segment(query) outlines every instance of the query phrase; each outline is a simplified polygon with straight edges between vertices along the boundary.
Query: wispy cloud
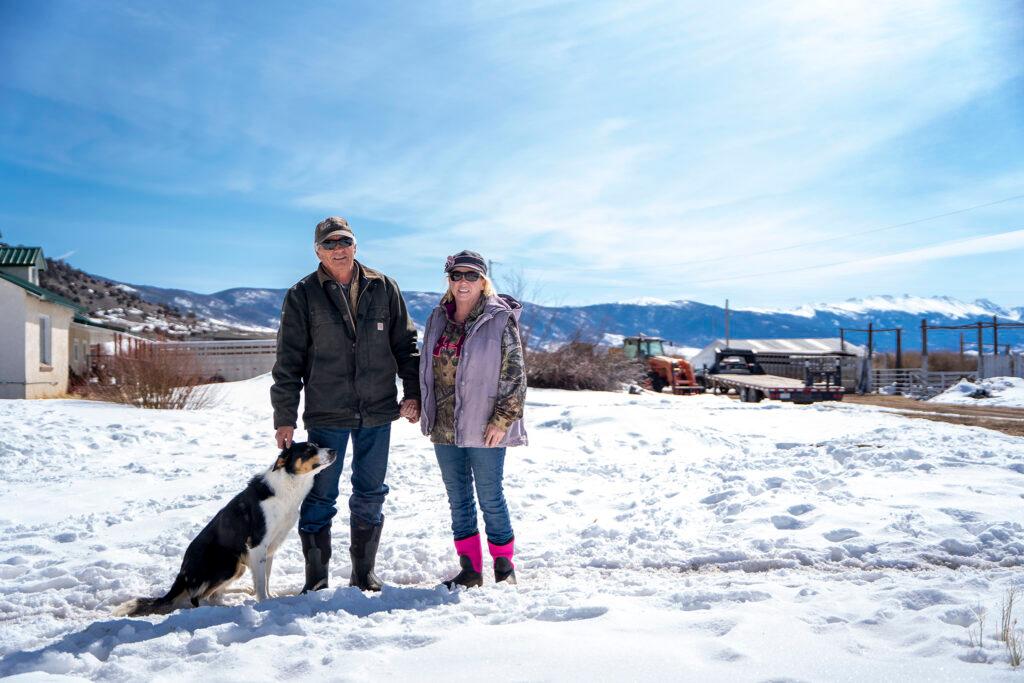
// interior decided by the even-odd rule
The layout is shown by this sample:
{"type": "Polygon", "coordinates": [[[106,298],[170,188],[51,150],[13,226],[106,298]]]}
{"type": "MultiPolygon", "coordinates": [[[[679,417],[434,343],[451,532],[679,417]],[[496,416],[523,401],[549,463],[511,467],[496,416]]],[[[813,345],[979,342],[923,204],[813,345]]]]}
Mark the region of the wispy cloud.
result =
{"type": "MultiPolygon", "coordinates": [[[[1006,145],[977,131],[963,136],[960,112],[994,97],[994,117],[1021,106],[1008,84],[1024,75],[1024,55],[1013,40],[1023,26],[1012,5],[926,0],[850,4],[776,0],[745,7],[651,0],[627,3],[595,2],[459,3],[360,11],[315,6],[258,16],[209,7],[186,13],[167,3],[100,15],[74,7],[50,17],[43,33],[20,32],[0,52],[11,60],[2,84],[31,105],[0,117],[0,156],[47,170],[170,194],[245,197],[307,213],[338,213],[398,227],[384,236],[360,235],[364,254],[400,269],[413,287],[432,282],[432,263],[441,253],[468,245],[588,298],[632,289],[631,295],[685,296],[684,284],[743,272],[731,263],[699,264],[701,255],[729,253],[730,245],[790,244],[844,234],[868,224],[884,224],[993,199],[1000,177],[1008,195],[1020,192],[1021,162],[1006,145]],[[967,138],[986,148],[962,155],[967,138]],[[683,262],[679,273],[661,265],[683,262]]],[[[987,227],[974,221],[885,234],[884,244],[841,243],[764,260],[769,269],[787,262],[870,258],[873,250],[909,250],[936,237],[954,239],[987,227]]],[[[1008,117],[996,129],[1024,138],[1024,125],[1008,117]]],[[[764,296],[774,285],[765,283],[746,292],[764,296]]],[[[991,212],[985,218],[1002,221],[1010,211],[991,212]]]]}

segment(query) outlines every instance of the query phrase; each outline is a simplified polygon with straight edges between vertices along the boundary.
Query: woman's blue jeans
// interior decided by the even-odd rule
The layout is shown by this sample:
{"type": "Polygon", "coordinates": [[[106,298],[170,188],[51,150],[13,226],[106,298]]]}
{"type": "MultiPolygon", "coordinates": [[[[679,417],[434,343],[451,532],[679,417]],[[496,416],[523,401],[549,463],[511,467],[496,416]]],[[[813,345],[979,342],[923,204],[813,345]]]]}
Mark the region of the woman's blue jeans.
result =
{"type": "Polygon", "coordinates": [[[502,485],[505,448],[468,448],[435,444],[434,448],[450,504],[453,534],[456,540],[467,538],[478,533],[477,510],[474,498],[474,485],[483,517],[487,539],[495,545],[504,545],[513,539],[513,531],[502,485]]]}

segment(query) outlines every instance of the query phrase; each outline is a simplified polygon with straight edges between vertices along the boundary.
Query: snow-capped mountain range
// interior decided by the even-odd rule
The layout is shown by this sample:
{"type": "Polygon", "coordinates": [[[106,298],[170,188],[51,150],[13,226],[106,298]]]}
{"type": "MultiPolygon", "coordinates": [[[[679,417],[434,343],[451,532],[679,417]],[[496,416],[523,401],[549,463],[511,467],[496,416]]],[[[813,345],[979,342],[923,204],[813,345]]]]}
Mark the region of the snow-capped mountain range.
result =
{"type": "MultiPolygon", "coordinates": [[[[114,302],[104,299],[81,299],[92,314],[108,323],[119,324],[143,334],[156,333],[181,337],[272,336],[277,329],[280,307],[287,289],[234,288],[208,295],[182,290],[116,282],[64,267],[61,285],[68,293],[83,292],[86,285],[72,281],[88,279],[88,291],[106,289],[122,299],[114,302]],[[145,307],[144,320],[131,313],[145,307]]],[[[730,311],[730,336],[735,339],[764,338],[836,337],[842,328],[902,328],[904,348],[911,349],[919,345],[921,319],[927,319],[930,325],[961,325],[995,318],[1004,323],[1024,322],[1024,306],[1004,307],[985,299],[968,302],[945,296],[878,295],[832,303],[807,304],[794,309],[736,308],[730,311]]],[[[545,345],[576,339],[601,343],[637,333],[660,336],[680,346],[699,347],[724,336],[725,308],[688,300],[671,301],[646,297],[629,301],[583,306],[549,307],[526,302],[522,322],[532,344],[545,345]]],[[[414,320],[420,328],[439,299],[438,293],[405,291],[405,297],[414,320]]],[[[929,347],[953,349],[960,345],[959,331],[935,331],[929,335],[929,347]]],[[[1003,328],[999,334],[1000,344],[1024,349],[1024,328],[1003,328]]],[[[892,334],[876,335],[876,349],[890,350],[895,344],[892,334]]],[[[970,330],[964,334],[967,348],[975,346],[977,334],[970,330]]],[[[852,343],[863,343],[865,334],[850,332],[846,336],[852,343]]],[[[984,343],[991,343],[988,331],[984,343]]]]}
{"type": "MultiPolygon", "coordinates": [[[[924,297],[904,296],[874,296],[834,303],[808,304],[795,309],[738,309],[730,311],[730,337],[739,338],[835,337],[840,327],[865,328],[870,321],[877,329],[903,327],[905,348],[919,344],[921,319],[927,319],[930,325],[959,325],[980,320],[989,321],[994,317],[1004,323],[1020,323],[1024,318],[1024,307],[1007,308],[986,300],[965,302],[946,296],[924,297]]],[[[607,335],[629,335],[639,333],[662,336],[681,346],[700,347],[724,335],[724,307],[686,300],[666,301],[647,298],[640,301],[579,306],[550,307],[526,303],[522,322],[535,343],[556,343],[578,338],[599,343],[607,335]]],[[[285,289],[232,289],[208,295],[136,285],[132,285],[144,298],[194,312],[196,316],[251,329],[260,328],[270,332],[276,329],[285,289]]],[[[438,293],[406,291],[404,295],[416,324],[422,326],[440,297],[438,293]]],[[[959,344],[958,332],[934,332],[929,340],[933,348],[956,348],[959,344]]],[[[1024,345],[1024,328],[1000,331],[1000,344],[1024,345]]],[[[875,346],[883,350],[895,345],[891,335],[879,334],[875,346]]],[[[857,344],[865,335],[851,332],[846,336],[857,344]]],[[[971,331],[966,335],[969,348],[977,338],[971,331]]]]}

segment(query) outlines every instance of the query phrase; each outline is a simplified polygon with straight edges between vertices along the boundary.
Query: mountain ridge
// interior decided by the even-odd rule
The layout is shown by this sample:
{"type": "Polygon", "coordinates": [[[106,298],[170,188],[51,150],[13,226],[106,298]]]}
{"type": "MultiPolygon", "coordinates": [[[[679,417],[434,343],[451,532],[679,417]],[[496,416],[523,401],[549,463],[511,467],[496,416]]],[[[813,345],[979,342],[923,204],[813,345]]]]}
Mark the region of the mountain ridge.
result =
{"type": "MultiPolygon", "coordinates": [[[[71,298],[106,282],[104,295],[84,303],[94,318],[141,333],[183,338],[270,337],[276,332],[281,304],[287,289],[236,287],[204,295],[186,290],[124,283],[92,275],[54,260],[52,272],[43,271],[43,285],[71,298]]],[[[925,297],[904,294],[857,297],[834,303],[807,304],[794,308],[741,307],[730,310],[730,336],[735,339],[760,338],[836,337],[843,328],[902,328],[904,349],[920,345],[920,320],[927,319],[931,325],[961,325],[968,321],[997,319],[1006,324],[1024,321],[1024,306],[1005,307],[983,298],[968,303],[945,295],[925,297]]],[[[701,347],[724,335],[724,307],[683,299],[671,301],[642,296],[631,301],[572,306],[548,306],[525,302],[521,324],[531,343],[547,346],[576,340],[607,344],[609,339],[641,333],[664,337],[681,346],[701,347]]],[[[408,291],[404,293],[412,319],[421,328],[438,301],[440,293],[408,291]]],[[[958,348],[961,337],[953,331],[936,331],[929,339],[932,348],[958,348]]],[[[1024,349],[1024,328],[1000,330],[1000,343],[1024,349]]],[[[875,338],[876,348],[884,351],[895,346],[894,335],[881,333],[875,338]]],[[[864,343],[863,332],[846,335],[851,342],[864,343]]],[[[975,346],[976,334],[965,334],[966,348],[975,346]]]]}

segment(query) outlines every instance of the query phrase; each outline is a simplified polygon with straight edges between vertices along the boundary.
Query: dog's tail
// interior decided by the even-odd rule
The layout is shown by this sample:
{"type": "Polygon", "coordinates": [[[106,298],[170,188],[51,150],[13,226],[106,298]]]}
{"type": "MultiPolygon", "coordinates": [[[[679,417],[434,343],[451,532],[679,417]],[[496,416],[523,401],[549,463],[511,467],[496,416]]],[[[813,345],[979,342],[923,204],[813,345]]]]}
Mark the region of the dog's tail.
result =
{"type": "Polygon", "coordinates": [[[166,614],[174,610],[178,600],[186,590],[186,583],[183,575],[179,572],[171,588],[164,596],[156,598],[140,598],[129,600],[115,609],[114,615],[131,617],[144,616],[155,614],[166,614]]]}

